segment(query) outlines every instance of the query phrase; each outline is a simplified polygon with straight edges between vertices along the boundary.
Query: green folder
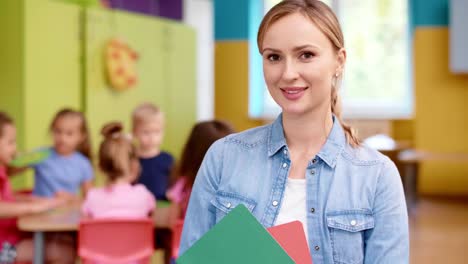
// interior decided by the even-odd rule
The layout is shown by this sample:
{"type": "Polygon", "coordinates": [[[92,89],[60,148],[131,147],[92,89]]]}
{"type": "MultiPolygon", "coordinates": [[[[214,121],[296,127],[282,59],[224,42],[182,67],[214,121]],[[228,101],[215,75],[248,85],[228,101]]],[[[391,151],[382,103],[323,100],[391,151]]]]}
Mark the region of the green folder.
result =
{"type": "Polygon", "coordinates": [[[176,261],[177,264],[256,264],[262,263],[275,264],[294,264],[294,262],[283,249],[268,232],[242,204],[235,208],[210,230],[180,257],[176,261]]]}

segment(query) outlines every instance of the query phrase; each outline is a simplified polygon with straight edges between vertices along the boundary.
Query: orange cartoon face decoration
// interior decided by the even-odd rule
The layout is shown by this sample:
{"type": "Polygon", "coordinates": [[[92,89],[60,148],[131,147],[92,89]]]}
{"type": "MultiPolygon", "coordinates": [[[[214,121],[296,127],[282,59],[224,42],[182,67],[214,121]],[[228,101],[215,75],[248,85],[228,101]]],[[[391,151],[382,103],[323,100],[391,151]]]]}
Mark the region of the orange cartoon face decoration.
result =
{"type": "Polygon", "coordinates": [[[113,88],[120,91],[125,90],[131,88],[135,85],[137,81],[136,62],[138,59],[138,54],[133,50],[126,44],[121,41],[112,38],[106,46],[105,55],[106,64],[107,68],[108,79],[111,86],[113,88]]]}

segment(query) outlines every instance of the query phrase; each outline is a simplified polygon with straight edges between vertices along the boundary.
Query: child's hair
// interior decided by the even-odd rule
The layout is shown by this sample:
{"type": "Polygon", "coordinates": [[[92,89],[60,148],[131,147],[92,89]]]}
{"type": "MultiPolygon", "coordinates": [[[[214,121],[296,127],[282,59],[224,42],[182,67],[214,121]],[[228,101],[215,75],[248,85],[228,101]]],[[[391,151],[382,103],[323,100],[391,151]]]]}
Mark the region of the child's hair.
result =
{"type": "Polygon", "coordinates": [[[4,136],[3,135],[3,130],[6,125],[13,125],[14,121],[13,123],[12,117],[11,119],[5,112],[1,112],[0,110],[0,137],[4,136]]]}
{"type": "Polygon", "coordinates": [[[132,169],[138,169],[138,158],[135,147],[132,143],[131,138],[123,133],[123,125],[119,122],[111,122],[103,126],[101,133],[104,138],[103,142],[100,144],[99,153],[99,167],[108,176],[110,181],[113,181],[121,177],[132,173],[132,169]]]}
{"type": "Polygon", "coordinates": [[[154,104],[149,102],[146,102],[141,104],[135,108],[132,114],[132,124],[133,128],[135,128],[141,124],[145,123],[148,119],[152,118],[162,113],[160,109],[155,105],[154,104]]]}
{"type": "Polygon", "coordinates": [[[181,177],[186,177],[187,183],[185,186],[188,188],[192,187],[197,173],[205,155],[210,146],[217,140],[235,132],[232,126],[227,122],[216,120],[201,122],[195,124],[191,131],[190,135],[184,147],[180,161],[178,165],[175,169],[172,175],[172,182],[181,177]]]}
{"type": "Polygon", "coordinates": [[[92,161],[91,144],[90,135],[86,119],[83,113],[69,108],[64,108],[56,113],[49,128],[50,132],[53,131],[59,119],[67,117],[77,117],[81,120],[80,131],[83,136],[83,140],[78,146],[78,151],[92,161]]]}

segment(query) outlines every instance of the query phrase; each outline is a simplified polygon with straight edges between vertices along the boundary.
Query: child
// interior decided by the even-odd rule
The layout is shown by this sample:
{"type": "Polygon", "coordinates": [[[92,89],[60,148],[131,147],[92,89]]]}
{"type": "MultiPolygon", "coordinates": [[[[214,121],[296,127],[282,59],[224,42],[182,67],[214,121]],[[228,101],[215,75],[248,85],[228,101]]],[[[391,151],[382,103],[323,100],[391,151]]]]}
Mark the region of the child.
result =
{"type": "Polygon", "coordinates": [[[72,197],[77,195],[80,187],[84,194],[91,187],[93,176],[93,171],[91,163],[90,139],[87,124],[84,115],[80,112],[70,109],[63,109],[56,114],[50,127],[53,139],[53,146],[50,150],[51,154],[46,160],[34,166],[35,172],[35,184],[33,194],[38,196],[51,197],[58,193],[63,195],[72,197]]]}
{"type": "Polygon", "coordinates": [[[169,179],[170,172],[174,161],[173,157],[168,153],[160,150],[164,132],[164,115],[159,109],[159,108],[150,103],[143,103],[135,109],[132,116],[133,134],[137,140],[138,144],[138,155],[142,170],[138,182],[146,186],[153,194],[157,200],[167,200],[166,195],[169,179]]]}
{"type": "Polygon", "coordinates": [[[139,164],[136,150],[131,141],[131,139],[122,133],[122,125],[118,122],[113,122],[104,126],[101,132],[105,140],[101,143],[99,151],[99,167],[104,172],[108,179],[108,186],[101,188],[94,188],[89,191],[82,207],[82,211],[85,217],[94,218],[148,218],[155,208],[155,200],[152,194],[141,184],[132,185],[138,176],[139,170],[139,164]]]}
{"type": "Polygon", "coordinates": [[[199,169],[205,154],[210,146],[217,140],[235,132],[234,129],[228,124],[222,121],[215,120],[197,123],[193,128],[184,148],[181,159],[173,175],[173,181],[174,183],[167,193],[168,199],[172,202],[171,215],[171,222],[174,224],[175,220],[184,218],[191,192],[192,187],[197,173],[199,169]]]}
{"type": "MultiPolygon", "coordinates": [[[[43,198],[24,200],[20,202],[15,200],[8,178],[6,167],[12,160],[16,151],[16,131],[12,119],[2,112],[0,112],[0,263],[11,263],[32,261],[33,255],[33,240],[25,234],[19,231],[16,225],[16,218],[23,215],[33,213],[38,213],[49,210],[62,204],[64,201],[56,198],[43,198]]],[[[74,248],[66,244],[59,244],[54,241],[47,241],[45,256],[48,263],[73,263],[74,259],[74,248]]]]}

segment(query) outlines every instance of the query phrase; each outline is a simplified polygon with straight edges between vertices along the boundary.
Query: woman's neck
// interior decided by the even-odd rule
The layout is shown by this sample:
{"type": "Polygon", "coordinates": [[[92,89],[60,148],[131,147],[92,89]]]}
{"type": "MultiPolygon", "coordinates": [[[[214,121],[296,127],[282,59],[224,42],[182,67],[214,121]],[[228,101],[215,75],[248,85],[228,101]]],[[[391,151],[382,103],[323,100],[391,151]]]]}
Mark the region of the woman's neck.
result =
{"type": "Polygon", "coordinates": [[[283,125],[286,141],[290,150],[291,151],[304,154],[310,157],[315,155],[325,143],[332,128],[333,122],[331,110],[329,110],[324,114],[323,112],[315,113],[311,113],[300,115],[290,115],[286,113],[283,113],[283,125]]]}

